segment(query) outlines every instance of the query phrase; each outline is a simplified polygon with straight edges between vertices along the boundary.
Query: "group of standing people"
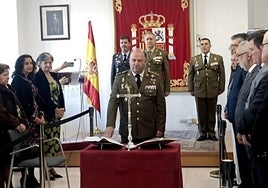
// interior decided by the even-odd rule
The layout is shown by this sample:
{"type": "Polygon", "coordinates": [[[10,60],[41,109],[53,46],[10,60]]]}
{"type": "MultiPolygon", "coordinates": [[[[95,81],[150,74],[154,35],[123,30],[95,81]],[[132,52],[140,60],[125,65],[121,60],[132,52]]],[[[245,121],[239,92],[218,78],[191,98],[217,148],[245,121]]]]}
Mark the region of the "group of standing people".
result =
{"type": "Polygon", "coordinates": [[[239,92],[238,99],[235,110],[235,124],[237,142],[242,145],[246,156],[240,157],[238,156],[238,160],[239,170],[243,187],[251,187],[261,188],[268,187],[268,145],[265,140],[267,131],[266,121],[268,105],[268,97],[267,93],[268,89],[268,51],[267,47],[268,41],[268,34],[267,30],[259,30],[249,35],[247,41],[239,44],[237,51],[238,60],[244,69],[247,70],[247,74],[239,92]],[[248,168],[247,176],[243,177],[244,173],[240,169],[242,165],[243,169],[248,168]],[[243,163],[240,163],[242,157],[244,162],[246,157],[247,161],[243,163]]]}
{"type": "MultiPolygon", "coordinates": [[[[16,130],[22,133],[26,131],[30,134],[30,139],[24,140],[25,144],[30,144],[33,142],[38,142],[39,137],[35,137],[34,132],[37,131],[39,124],[45,124],[54,123],[54,127],[45,128],[45,139],[56,137],[59,138],[60,134],[60,125],[55,124],[63,117],[65,110],[64,99],[61,85],[57,74],[52,71],[53,56],[49,53],[45,52],[40,54],[35,62],[31,56],[27,54],[21,55],[17,60],[15,66],[15,70],[12,76],[13,79],[10,86],[8,83],[9,79],[9,66],[5,64],[0,64],[0,110],[1,124],[0,128],[1,138],[1,147],[6,145],[9,141],[8,130],[16,130]],[[44,115],[39,114],[42,111],[44,115]],[[40,68],[36,69],[36,65],[40,68]]],[[[12,150],[12,148],[8,148],[0,154],[5,157],[0,163],[0,187],[4,188],[7,183],[10,166],[11,155],[9,154],[12,150]]],[[[26,186],[34,188],[41,187],[34,175],[34,169],[29,169],[26,181],[26,186]]],[[[44,147],[45,155],[57,155],[60,146],[55,143],[49,141],[44,147]]],[[[49,172],[51,180],[62,177],[61,175],[57,174],[55,170],[52,167],[49,172]]],[[[33,151],[32,156],[34,157],[39,155],[39,152],[33,151]]]]}
{"type": "Polygon", "coordinates": [[[235,34],[231,38],[232,42],[230,48],[232,57],[233,57],[236,64],[234,73],[230,78],[227,97],[227,103],[225,109],[225,117],[231,122],[235,139],[235,151],[234,149],[236,168],[236,180],[240,187],[245,188],[263,188],[268,186],[267,176],[268,174],[268,158],[266,154],[268,146],[264,140],[267,129],[264,125],[265,121],[264,117],[267,109],[267,105],[266,88],[268,83],[266,78],[267,72],[266,65],[268,61],[267,57],[268,55],[265,47],[265,43],[268,42],[268,35],[267,30],[259,30],[250,34],[242,33],[235,34]]]}
{"type": "MultiPolygon", "coordinates": [[[[232,36],[230,48],[231,54],[231,73],[228,85],[227,98],[227,102],[224,111],[225,118],[231,123],[235,139],[235,148],[234,153],[237,170],[236,177],[237,182],[241,188],[261,188],[268,187],[268,145],[265,139],[267,132],[266,119],[268,107],[268,94],[267,96],[268,88],[268,46],[268,34],[267,30],[260,30],[250,34],[244,33],[239,33],[232,36]]],[[[220,55],[217,55],[210,52],[211,44],[209,38],[202,38],[200,41],[200,47],[201,53],[191,58],[188,74],[188,90],[195,98],[198,120],[199,136],[196,141],[203,141],[208,139],[216,142],[218,139],[215,135],[215,117],[217,98],[220,94],[224,92],[225,84],[225,75],[223,59],[220,55]]]]}

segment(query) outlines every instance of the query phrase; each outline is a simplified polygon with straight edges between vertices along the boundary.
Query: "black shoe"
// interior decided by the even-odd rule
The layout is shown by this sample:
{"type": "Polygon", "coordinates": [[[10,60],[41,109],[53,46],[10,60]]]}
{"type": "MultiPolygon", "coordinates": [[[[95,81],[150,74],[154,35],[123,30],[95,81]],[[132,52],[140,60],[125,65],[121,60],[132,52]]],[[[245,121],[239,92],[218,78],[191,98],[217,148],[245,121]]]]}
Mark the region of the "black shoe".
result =
{"type": "Polygon", "coordinates": [[[197,138],[197,141],[203,141],[207,139],[207,137],[205,136],[199,136],[201,137],[197,138]]]}
{"type": "Polygon", "coordinates": [[[22,178],[21,176],[20,181],[21,188],[23,188],[23,176],[22,178]]]}
{"type": "Polygon", "coordinates": [[[51,175],[55,178],[63,178],[63,176],[59,174],[55,173],[57,174],[53,174],[51,175]]]}
{"type": "MultiPolygon", "coordinates": [[[[51,175],[49,175],[49,177],[50,181],[54,181],[56,179],[51,175]]],[[[45,176],[46,181],[47,180],[47,176],[45,176]]]]}
{"type": "Polygon", "coordinates": [[[212,136],[208,136],[208,139],[214,141],[218,141],[218,138],[214,135],[212,136]]]}
{"type": "Polygon", "coordinates": [[[63,176],[57,173],[56,172],[54,169],[50,169],[49,171],[50,175],[54,178],[63,178],[63,176]]]}
{"type": "Polygon", "coordinates": [[[32,176],[28,175],[26,178],[26,188],[40,188],[40,184],[34,176],[32,176]]]}

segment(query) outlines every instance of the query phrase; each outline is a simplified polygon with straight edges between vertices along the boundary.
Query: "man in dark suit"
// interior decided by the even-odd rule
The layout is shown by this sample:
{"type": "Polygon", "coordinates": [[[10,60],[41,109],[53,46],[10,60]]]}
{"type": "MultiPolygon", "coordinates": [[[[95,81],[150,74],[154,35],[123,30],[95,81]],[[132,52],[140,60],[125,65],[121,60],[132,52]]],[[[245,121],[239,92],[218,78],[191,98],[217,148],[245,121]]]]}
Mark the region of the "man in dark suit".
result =
{"type": "Polygon", "coordinates": [[[149,72],[154,72],[159,75],[159,76],[161,80],[161,84],[162,84],[165,95],[166,96],[168,96],[170,93],[170,76],[168,60],[168,55],[166,51],[156,47],[156,37],[154,33],[148,31],[148,32],[145,33],[144,38],[146,55],[147,63],[147,68],[149,72]]]}
{"type": "Polygon", "coordinates": [[[208,139],[215,141],[219,140],[215,135],[215,126],[216,120],[215,116],[216,112],[217,96],[224,92],[225,86],[225,73],[223,60],[222,56],[216,54],[210,53],[211,45],[209,38],[204,38],[200,40],[200,44],[201,54],[195,56],[191,58],[189,70],[188,75],[188,90],[191,95],[195,97],[198,118],[199,126],[199,131],[200,137],[196,140],[201,141],[208,139]]]}
{"type": "MultiPolygon", "coordinates": [[[[238,133],[239,127],[242,126],[241,123],[241,118],[243,114],[245,106],[246,101],[250,91],[249,89],[253,79],[255,78],[259,70],[259,65],[253,62],[252,57],[250,50],[250,46],[248,41],[244,41],[239,44],[237,51],[238,62],[239,60],[241,67],[248,71],[247,75],[241,87],[238,97],[235,110],[234,121],[235,122],[234,132],[238,139],[240,137],[238,133]]],[[[238,164],[240,177],[242,182],[240,183],[240,187],[253,187],[253,177],[251,173],[252,170],[254,170],[254,167],[250,165],[250,156],[248,156],[248,153],[247,148],[236,140],[236,147],[235,147],[237,155],[238,164]]],[[[255,39],[251,38],[250,41],[255,39]]]]}
{"type": "Polygon", "coordinates": [[[263,63],[261,58],[262,52],[262,42],[264,35],[267,30],[259,30],[252,34],[259,35],[261,36],[258,39],[258,41],[254,41],[254,44],[252,46],[252,51],[256,53],[252,53],[252,54],[256,54],[258,55],[256,59],[257,63],[258,61],[260,65],[260,69],[255,78],[252,82],[251,86],[250,87],[250,93],[249,93],[245,107],[246,108],[248,108],[248,106],[255,92],[256,87],[258,87],[258,84],[259,82],[263,77],[265,73],[268,68],[267,68],[265,63],[263,63]]]}
{"type": "Polygon", "coordinates": [[[141,49],[137,48],[132,51],[130,57],[130,70],[122,73],[116,76],[113,86],[108,105],[106,129],[104,135],[107,137],[112,137],[114,132],[118,106],[122,106],[122,114],[121,114],[123,121],[120,122],[119,131],[122,143],[128,143],[128,123],[131,123],[132,129],[131,133],[133,142],[140,142],[155,137],[161,137],[164,135],[166,118],[166,111],[165,98],[160,79],[158,75],[145,69],[146,67],[146,61],[145,52],[141,49]],[[128,101],[124,98],[118,98],[117,94],[128,94],[128,86],[130,89],[130,94],[136,94],[140,93],[141,97],[135,97],[131,98],[131,122],[128,122],[128,101]]]}
{"type": "MultiPolygon", "coordinates": [[[[268,98],[268,70],[267,66],[268,62],[268,47],[266,47],[268,43],[268,32],[266,32],[263,38],[263,43],[258,45],[260,49],[261,53],[261,60],[263,67],[259,71],[252,82],[247,100],[244,111],[240,120],[238,130],[238,134],[237,138],[239,142],[245,144],[249,152],[249,158],[251,162],[252,170],[251,170],[253,177],[255,187],[268,187],[268,145],[265,141],[267,134],[268,129],[266,124],[267,124],[268,98]]],[[[251,52],[252,54],[255,52],[251,52]]],[[[253,48],[250,49],[254,50],[253,48]]]]}
{"type": "Polygon", "coordinates": [[[256,170],[252,171],[254,177],[254,183],[255,187],[265,188],[268,187],[268,143],[266,139],[268,130],[267,122],[268,102],[268,74],[259,81],[259,86],[256,90],[256,94],[252,99],[251,104],[250,102],[249,108],[245,109],[243,114],[242,121],[245,126],[243,138],[243,143],[250,148],[251,156],[252,163],[253,163],[256,170]]]}
{"type": "Polygon", "coordinates": [[[120,39],[120,44],[121,52],[114,54],[112,58],[111,75],[111,89],[113,84],[116,75],[121,73],[127,70],[129,70],[129,60],[131,43],[130,42],[130,38],[127,36],[122,36],[120,39]]]}
{"type": "Polygon", "coordinates": [[[237,99],[238,94],[243,83],[246,75],[248,73],[242,68],[241,67],[239,62],[237,59],[237,51],[236,53],[239,44],[243,41],[246,41],[247,39],[247,34],[245,33],[239,33],[234,35],[231,38],[231,46],[233,46],[231,50],[231,54],[233,59],[235,59],[237,65],[236,66],[235,72],[231,78],[230,76],[229,86],[228,84],[227,102],[224,111],[225,118],[229,120],[229,122],[233,124],[234,127],[234,116],[237,99]]]}

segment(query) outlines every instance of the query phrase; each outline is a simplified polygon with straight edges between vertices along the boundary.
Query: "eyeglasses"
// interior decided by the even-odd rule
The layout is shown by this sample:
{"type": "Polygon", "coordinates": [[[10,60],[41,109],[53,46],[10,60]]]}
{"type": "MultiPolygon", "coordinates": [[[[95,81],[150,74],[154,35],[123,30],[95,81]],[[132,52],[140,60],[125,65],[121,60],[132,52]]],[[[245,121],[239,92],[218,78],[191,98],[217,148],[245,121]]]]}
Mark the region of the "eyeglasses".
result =
{"type": "Polygon", "coordinates": [[[237,54],[237,57],[239,57],[243,55],[248,53],[249,52],[244,52],[240,54],[237,54]]]}
{"type": "Polygon", "coordinates": [[[228,48],[228,50],[232,50],[238,47],[238,44],[231,44],[228,48]]]}

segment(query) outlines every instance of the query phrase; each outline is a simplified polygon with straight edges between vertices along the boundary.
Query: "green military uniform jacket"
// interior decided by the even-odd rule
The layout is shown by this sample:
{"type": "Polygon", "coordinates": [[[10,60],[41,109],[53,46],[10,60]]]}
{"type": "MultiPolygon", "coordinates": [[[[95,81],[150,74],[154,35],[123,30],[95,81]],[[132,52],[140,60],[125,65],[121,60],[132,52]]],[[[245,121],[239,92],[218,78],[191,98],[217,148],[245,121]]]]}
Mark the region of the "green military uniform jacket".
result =
{"type": "Polygon", "coordinates": [[[127,90],[126,85],[130,86],[130,94],[136,94],[140,93],[141,97],[131,99],[131,113],[132,133],[132,137],[136,139],[140,139],[144,138],[155,137],[157,131],[161,131],[164,133],[165,129],[166,115],[166,109],[165,98],[163,90],[161,86],[159,76],[154,73],[146,71],[144,72],[140,88],[139,90],[133,74],[130,70],[118,75],[117,75],[115,79],[109,101],[107,113],[107,127],[111,126],[115,127],[117,112],[118,107],[122,108],[123,115],[123,121],[120,122],[119,131],[120,135],[127,137],[128,135],[128,101],[124,98],[118,98],[116,94],[127,94],[127,90]]]}
{"type": "Polygon", "coordinates": [[[216,54],[210,53],[207,68],[204,64],[202,58],[202,54],[197,55],[191,58],[190,63],[190,65],[188,75],[188,90],[189,92],[193,92],[195,97],[202,98],[214,98],[218,96],[220,94],[224,92],[225,86],[225,72],[223,60],[222,56],[216,54]]]}
{"type": "MultiPolygon", "coordinates": [[[[162,86],[163,86],[164,92],[170,92],[170,74],[168,60],[168,56],[166,51],[156,48],[155,48],[150,56],[147,55],[147,69],[149,72],[153,72],[157,73],[160,77],[162,86]]],[[[147,54],[149,53],[147,52],[146,52],[147,54]]]]}

